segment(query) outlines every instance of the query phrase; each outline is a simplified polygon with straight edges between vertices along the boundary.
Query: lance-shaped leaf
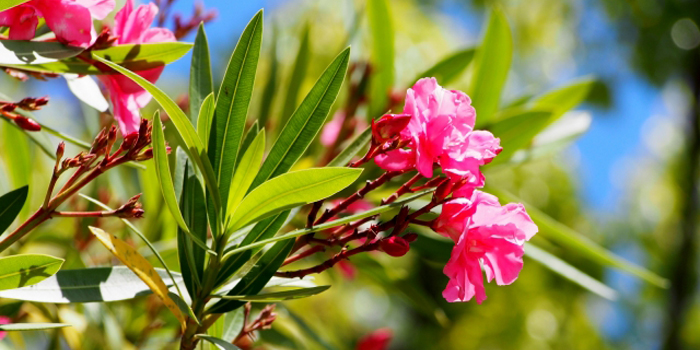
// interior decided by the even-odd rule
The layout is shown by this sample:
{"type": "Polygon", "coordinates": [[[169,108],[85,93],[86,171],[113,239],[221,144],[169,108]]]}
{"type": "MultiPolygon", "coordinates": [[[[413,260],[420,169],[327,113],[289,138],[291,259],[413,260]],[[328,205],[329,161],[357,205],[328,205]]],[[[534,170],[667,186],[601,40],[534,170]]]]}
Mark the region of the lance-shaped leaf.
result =
{"type": "MultiPolygon", "coordinates": [[[[260,259],[256,264],[227,295],[253,295],[259,293],[283,263],[294,245],[294,240],[286,240],[288,241],[279,242],[271,247],[260,259]]],[[[243,305],[246,302],[235,300],[220,300],[208,310],[211,313],[225,313],[233,310],[243,305]]]]}
{"type": "Polygon", "coordinates": [[[528,213],[539,229],[539,235],[569,248],[573,251],[581,254],[601,265],[616,268],[643,279],[659,287],[665,288],[668,287],[668,280],[642,267],[636,265],[620,257],[608,250],[542,212],[533,206],[525,204],[521,199],[505,191],[499,189],[489,188],[487,191],[497,196],[503,201],[524,203],[527,208],[528,213]]]}
{"type": "Polygon", "coordinates": [[[475,50],[474,48],[468,48],[456,52],[446,57],[427,70],[417,76],[414,80],[414,82],[425,77],[434,77],[441,85],[446,86],[451,82],[457,78],[463,73],[471,62],[474,56],[475,50]]]}
{"type": "Polygon", "coordinates": [[[357,179],[362,171],[361,169],[339,168],[316,168],[297,171],[284,174],[265,182],[246,196],[233,215],[231,221],[231,231],[235,231],[249,224],[296,206],[313,202],[329,197],[350,185],[357,179]]]}
{"type": "Polygon", "coordinates": [[[299,46],[296,58],[293,65],[287,86],[287,93],[284,101],[283,108],[278,121],[280,126],[285,125],[293,113],[297,105],[300,90],[308,68],[311,51],[309,48],[310,43],[309,38],[310,25],[307,22],[303,27],[299,46]]]}
{"type": "Polygon", "coordinates": [[[81,53],[85,49],[78,47],[65,45],[58,42],[25,41],[21,40],[2,40],[0,43],[0,65],[6,66],[15,65],[40,64],[54,62],[75,56],[81,53]]]}
{"type": "Polygon", "coordinates": [[[20,212],[26,200],[28,191],[28,186],[24,186],[0,196],[0,235],[9,227],[20,212]]]}
{"type": "Polygon", "coordinates": [[[189,94],[190,118],[194,124],[198,124],[198,117],[200,109],[208,95],[213,92],[213,83],[208,42],[203,23],[200,23],[193,49],[190,73],[189,94]]]}
{"type": "Polygon", "coordinates": [[[180,228],[189,236],[192,241],[205,250],[213,253],[201,239],[192,233],[186,223],[178,205],[177,197],[172,177],[171,177],[167,151],[165,144],[165,140],[159,115],[154,116],[152,137],[153,141],[154,164],[155,164],[163,196],[167,207],[180,228]]]}
{"type": "Polygon", "coordinates": [[[253,89],[262,40],[263,26],[263,13],[261,9],[251,20],[243,32],[230,59],[227,69],[217,96],[216,108],[208,146],[210,160],[214,170],[224,211],[227,203],[231,181],[243,134],[249,105],[253,89]]]}
{"type": "Polygon", "coordinates": [[[278,302],[288,300],[304,298],[318,294],[330,288],[330,285],[320,286],[306,288],[301,288],[289,290],[252,295],[213,295],[212,297],[228,300],[234,300],[256,302],[267,303],[278,302]]]}
{"type": "Polygon", "coordinates": [[[586,99],[596,82],[594,78],[584,78],[577,81],[550,91],[534,99],[530,104],[533,108],[546,108],[552,110],[552,116],[550,123],[555,121],[566,112],[574,108],[586,99]]]}
{"type": "Polygon", "coordinates": [[[155,294],[161,299],[166,307],[173,313],[180,323],[184,330],[186,324],[185,317],[176,303],[172,300],[168,294],[168,288],[151,264],[136,250],[118,238],[98,228],[93,227],[89,227],[92,234],[113,254],[123,263],[133,271],[151,290],[155,294]]]}
{"type": "Polygon", "coordinates": [[[330,162],[326,165],[329,167],[346,166],[358,152],[368,145],[371,140],[372,136],[371,127],[367,127],[361,134],[357,135],[353,141],[330,162]]]}
{"type": "MultiPolygon", "coordinates": [[[[4,298],[38,302],[47,303],[70,303],[107,302],[127,300],[140,296],[150,294],[151,290],[131,269],[125,266],[113,266],[81,269],[61,270],[54,275],[34,285],[16,289],[0,291],[0,298],[4,298]]],[[[156,268],[157,273],[167,286],[172,286],[174,283],[165,270],[156,268]]],[[[177,283],[182,283],[182,275],[173,273],[177,283]]]]}
{"type": "MultiPolygon", "coordinates": [[[[90,52],[92,58],[103,58],[116,63],[132,71],[141,71],[164,66],[181,58],[190,50],[193,44],[182,42],[162,42],[160,43],[128,44],[114,46],[109,48],[90,52]]],[[[87,60],[83,59],[84,54],[79,57],[65,57],[59,61],[55,59],[38,59],[6,65],[12,67],[36,72],[55,73],[65,73],[85,75],[100,75],[105,73],[87,60]]],[[[44,43],[32,41],[26,43],[44,43]]],[[[52,44],[59,44],[55,42],[48,42],[52,44]]],[[[69,46],[73,51],[77,49],[69,46]]]]}
{"type": "Polygon", "coordinates": [[[367,13],[371,32],[372,44],[371,48],[372,60],[373,65],[372,69],[373,73],[370,90],[370,105],[369,116],[374,117],[386,111],[388,98],[394,83],[394,34],[390,9],[390,3],[386,0],[375,0],[367,2],[367,13]]]}
{"type": "Polygon", "coordinates": [[[240,348],[227,341],[211,336],[204,334],[197,334],[196,337],[205,340],[210,343],[214,345],[219,349],[224,350],[240,350],[240,348]]]}
{"type": "Polygon", "coordinates": [[[137,74],[110,61],[97,57],[96,60],[107,65],[130,79],[150,93],[153,97],[165,111],[176,128],[185,144],[188,156],[201,171],[207,188],[212,194],[212,200],[217,212],[220,210],[221,202],[214,172],[207,156],[206,150],[199,138],[195,129],[188,118],[175,102],[171,99],[162,91],[147,80],[137,74]]]}
{"type": "Polygon", "coordinates": [[[278,82],[278,67],[279,65],[277,59],[277,37],[274,25],[272,31],[272,37],[271,50],[267,56],[270,62],[267,79],[260,101],[259,115],[258,120],[262,127],[266,126],[272,112],[275,100],[275,95],[278,82]]]}
{"type": "Polygon", "coordinates": [[[214,115],[216,104],[215,97],[213,93],[209,93],[204,100],[199,110],[199,114],[197,118],[197,133],[203,144],[207,149],[209,142],[209,136],[214,115]]]}
{"type": "Polygon", "coordinates": [[[474,107],[478,112],[477,124],[482,125],[490,120],[492,116],[498,109],[502,90],[506,82],[512,59],[513,49],[513,41],[511,31],[505,15],[501,9],[495,8],[491,13],[481,45],[477,49],[474,60],[474,72],[469,94],[474,107]]]}
{"type": "Polygon", "coordinates": [[[499,121],[491,125],[489,129],[496,137],[500,138],[503,151],[491,162],[495,165],[508,160],[516,151],[529,145],[530,141],[547,126],[551,118],[552,113],[548,111],[538,111],[534,110],[515,114],[499,121]]]}
{"type": "Polygon", "coordinates": [[[52,329],[68,327],[72,327],[70,324],[60,323],[15,323],[13,324],[0,324],[0,331],[31,331],[52,329]]]}
{"type": "Polygon", "coordinates": [[[294,113],[276,140],[252,185],[251,190],[255,188],[267,180],[275,177],[288,171],[304,153],[321,128],[337,96],[345,76],[349,60],[350,49],[348,47],[336,57],[333,62],[329,65],[294,113]]]}
{"type": "MultiPolygon", "coordinates": [[[[185,220],[193,235],[202,241],[206,241],[208,230],[208,224],[207,211],[204,193],[195,175],[190,173],[186,169],[182,197],[181,195],[180,207],[183,213],[185,220]]],[[[204,272],[205,256],[205,251],[198,246],[193,245],[188,235],[181,230],[178,230],[178,253],[181,269],[186,286],[189,292],[190,296],[196,295],[195,285],[199,286],[204,272]]]]}
{"type": "Polygon", "coordinates": [[[0,258],[0,290],[13,289],[32,285],[40,282],[53,275],[59,270],[65,260],[51,256],[39,254],[21,254],[19,255],[13,255],[0,258]]]}
{"type": "Polygon", "coordinates": [[[228,205],[229,213],[233,213],[236,209],[241,201],[244,197],[258,172],[264,155],[265,145],[265,131],[257,132],[257,134],[245,152],[237,166],[237,170],[231,181],[230,192],[228,199],[228,205]]]}

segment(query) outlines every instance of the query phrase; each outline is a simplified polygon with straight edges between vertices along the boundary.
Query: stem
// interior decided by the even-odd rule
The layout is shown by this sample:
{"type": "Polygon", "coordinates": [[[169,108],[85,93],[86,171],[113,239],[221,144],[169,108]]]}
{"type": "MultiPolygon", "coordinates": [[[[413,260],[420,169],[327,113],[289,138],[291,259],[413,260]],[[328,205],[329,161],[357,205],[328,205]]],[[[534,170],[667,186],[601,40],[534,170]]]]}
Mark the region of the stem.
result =
{"type": "Polygon", "coordinates": [[[302,278],[307,275],[322,272],[334,266],[334,265],[342,260],[347,259],[351,256],[364,252],[373,251],[379,249],[379,240],[371,243],[363,245],[357,248],[350,250],[344,250],[335,255],[330,259],[319,265],[305,269],[290,271],[279,272],[275,273],[275,276],[289,278],[297,277],[302,278]]]}
{"type": "Polygon", "coordinates": [[[51,217],[106,217],[119,216],[115,211],[94,211],[90,212],[88,211],[84,211],[64,212],[54,211],[51,215],[51,217]]]}

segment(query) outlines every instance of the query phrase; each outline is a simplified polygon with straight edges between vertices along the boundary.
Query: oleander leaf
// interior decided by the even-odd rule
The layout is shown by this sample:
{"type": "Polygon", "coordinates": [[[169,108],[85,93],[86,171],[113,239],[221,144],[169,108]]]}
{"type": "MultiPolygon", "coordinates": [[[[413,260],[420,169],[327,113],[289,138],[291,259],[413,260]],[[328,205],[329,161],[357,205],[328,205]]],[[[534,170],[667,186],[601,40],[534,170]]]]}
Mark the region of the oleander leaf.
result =
{"type": "Polygon", "coordinates": [[[289,78],[286,91],[288,92],[285,97],[283,106],[278,123],[280,127],[286,124],[296,108],[302,84],[306,75],[311,53],[309,46],[310,44],[310,40],[309,35],[310,27],[309,23],[306,23],[303,28],[300,37],[300,42],[296,57],[292,67],[291,74],[289,78]]]}
{"type": "Polygon", "coordinates": [[[367,127],[364,131],[355,137],[352,142],[331,161],[326,165],[329,167],[346,166],[352,159],[359,152],[368,145],[371,140],[372,136],[371,127],[367,127]]]}
{"type": "Polygon", "coordinates": [[[204,334],[197,334],[196,337],[207,341],[212,344],[213,344],[222,350],[240,350],[240,348],[236,346],[231,343],[215,337],[204,334]]]}
{"type": "Polygon", "coordinates": [[[1,257],[0,258],[0,290],[15,289],[36,284],[55,274],[59,270],[63,263],[64,259],[42,254],[21,254],[1,257]]]}
{"type": "Polygon", "coordinates": [[[257,133],[251,144],[247,148],[241,159],[236,171],[231,181],[230,191],[228,201],[228,206],[229,214],[233,214],[244,197],[257,174],[264,156],[265,146],[265,133],[263,129],[262,131],[257,133]]]}
{"type": "Polygon", "coordinates": [[[0,324],[0,331],[32,331],[52,329],[68,327],[72,327],[72,325],[63,323],[14,323],[12,324],[0,324]]]}
{"type": "Polygon", "coordinates": [[[0,235],[10,226],[22,209],[27,198],[28,190],[28,186],[24,186],[0,196],[0,235]]]}
{"type": "MultiPolygon", "coordinates": [[[[189,93],[190,118],[194,124],[199,126],[198,119],[200,113],[200,109],[204,104],[206,98],[213,93],[213,82],[208,41],[204,27],[204,23],[200,23],[193,48],[190,72],[189,93]]],[[[207,145],[199,132],[199,127],[198,132],[204,145],[207,145]]],[[[206,129],[208,135],[209,129],[206,129]]]]}
{"type": "Polygon", "coordinates": [[[228,300],[234,300],[254,302],[269,303],[309,297],[320,293],[330,288],[329,284],[324,286],[319,286],[307,288],[300,288],[276,292],[265,293],[254,295],[213,295],[212,297],[228,300]]]}
{"type": "Polygon", "coordinates": [[[0,43],[0,65],[7,66],[17,65],[25,68],[25,65],[34,64],[43,64],[73,57],[84,51],[84,48],[70,46],[57,42],[26,41],[24,40],[2,40],[0,43]]]}
{"type": "Polygon", "coordinates": [[[475,53],[475,48],[468,48],[456,52],[446,57],[427,70],[417,76],[414,80],[414,82],[425,77],[434,77],[441,85],[446,86],[459,77],[459,75],[463,73],[472,61],[475,53]]]}
{"type": "Polygon", "coordinates": [[[369,116],[374,117],[386,111],[389,94],[394,83],[394,32],[390,8],[390,4],[388,0],[375,0],[367,2],[367,13],[371,34],[371,56],[373,65],[372,68],[373,74],[370,89],[370,101],[369,116]]]}

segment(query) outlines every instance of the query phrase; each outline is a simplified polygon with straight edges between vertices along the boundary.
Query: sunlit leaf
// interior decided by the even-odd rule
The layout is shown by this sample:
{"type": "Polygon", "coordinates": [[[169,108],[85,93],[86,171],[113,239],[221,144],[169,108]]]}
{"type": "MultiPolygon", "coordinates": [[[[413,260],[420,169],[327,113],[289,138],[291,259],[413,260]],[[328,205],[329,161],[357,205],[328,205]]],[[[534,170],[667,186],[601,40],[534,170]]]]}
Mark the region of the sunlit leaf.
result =
{"type": "Polygon", "coordinates": [[[516,151],[529,145],[530,141],[540,132],[546,127],[551,118],[551,112],[547,111],[526,111],[500,120],[489,126],[489,130],[494,134],[494,136],[500,138],[500,143],[504,150],[493,160],[492,164],[497,164],[508,160],[516,151]]]}
{"type": "Polygon", "coordinates": [[[240,162],[237,166],[237,170],[231,181],[230,191],[228,201],[229,212],[233,213],[236,209],[244,197],[258,172],[264,155],[265,147],[265,131],[259,132],[241,158],[240,162]]]}
{"type": "Polygon", "coordinates": [[[275,142],[253,183],[251,189],[255,188],[267,180],[287,172],[296,162],[306,150],[321,128],[337,96],[345,76],[349,60],[350,49],[348,47],[336,57],[333,62],[329,65],[294,113],[275,142]]]}
{"type": "Polygon", "coordinates": [[[0,331],[32,331],[52,329],[68,327],[72,327],[70,324],[60,323],[14,323],[12,324],[0,324],[0,331]]]}
{"type": "Polygon", "coordinates": [[[55,274],[59,270],[65,260],[63,259],[41,254],[22,254],[0,257],[0,290],[13,289],[36,284],[55,274]]]}
{"type": "Polygon", "coordinates": [[[362,171],[361,169],[340,168],[317,168],[315,169],[307,169],[283,174],[264,183],[247,195],[243,200],[233,215],[231,221],[231,231],[234,231],[259,220],[295,206],[310,203],[331,196],[353,183],[359,176],[362,171]]]}
{"type": "MultiPolygon", "coordinates": [[[[205,100],[209,95],[213,93],[213,83],[209,49],[207,37],[204,28],[204,23],[200,23],[193,48],[190,72],[189,93],[190,118],[194,124],[198,125],[198,117],[200,113],[200,107],[202,107],[205,100]]],[[[208,145],[203,141],[206,139],[201,137],[202,133],[197,129],[204,145],[208,145]]],[[[206,129],[207,138],[209,129],[206,129]]]]}
{"type": "Polygon", "coordinates": [[[210,160],[214,170],[222,204],[225,213],[232,178],[246,121],[248,109],[253,89],[262,40],[263,26],[263,13],[261,9],[251,20],[243,32],[231,57],[218,93],[216,101],[216,108],[208,146],[210,160]]]}
{"type": "Polygon", "coordinates": [[[199,110],[199,114],[197,120],[197,133],[203,144],[208,149],[209,136],[216,106],[215,97],[213,93],[211,93],[206,96],[199,110]]]}
{"type": "Polygon", "coordinates": [[[352,142],[331,161],[326,165],[329,167],[346,166],[358,152],[368,145],[372,137],[371,127],[367,127],[364,131],[355,137],[352,142]]]}
{"type": "MultiPolygon", "coordinates": [[[[208,222],[207,211],[204,193],[195,175],[190,173],[187,168],[184,175],[184,184],[180,204],[180,208],[183,214],[185,222],[191,231],[192,235],[203,242],[206,242],[208,231],[208,222]]],[[[178,255],[182,273],[190,296],[197,295],[195,286],[199,286],[204,273],[205,257],[205,250],[192,244],[189,236],[179,228],[178,233],[178,255]]]]}
{"type": "MultiPolygon", "coordinates": [[[[54,275],[34,285],[16,289],[0,291],[0,297],[5,298],[47,303],[71,303],[104,302],[127,300],[140,296],[150,294],[151,290],[131,269],[125,266],[114,266],[112,267],[101,267],[80,269],[60,270],[54,275]]],[[[168,287],[174,284],[165,270],[157,268],[155,270],[168,287]]],[[[173,273],[178,284],[182,281],[181,275],[173,273]]]]}
{"type": "Polygon", "coordinates": [[[28,191],[28,186],[24,186],[0,196],[0,235],[9,227],[20,212],[26,200],[28,191]]]}
{"type": "Polygon", "coordinates": [[[204,334],[197,334],[196,337],[207,341],[217,346],[219,349],[224,350],[240,350],[240,348],[236,346],[231,343],[218,338],[214,337],[204,334]]]}
{"type": "Polygon", "coordinates": [[[213,297],[228,300],[233,300],[268,303],[277,302],[308,297],[318,294],[330,288],[330,285],[320,286],[306,288],[301,288],[277,292],[273,292],[254,295],[213,295],[213,297]]]}
{"type": "Polygon", "coordinates": [[[565,86],[555,89],[533,99],[530,105],[534,108],[546,108],[552,110],[552,121],[557,119],[566,112],[574,108],[581,103],[588,97],[589,93],[596,82],[594,78],[584,78],[574,82],[570,83],[565,86]]]}
{"type": "Polygon", "coordinates": [[[11,8],[19,5],[28,1],[30,0],[3,0],[0,4],[0,11],[4,11],[11,8]]]}
{"type": "Polygon", "coordinates": [[[394,83],[394,31],[393,27],[389,1],[385,0],[374,0],[367,2],[367,14],[371,32],[372,44],[371,48],[372,64],[373,62],[372,70],[373,74],[371,82],[370,93],[370,104],[369,117],[377,117],[386,110],[389,95],[394,83]]]}
{"type": "Polygon", "coordinates": [[[475,50],[474,48],[468,48],[456,52],[446,57],[427,70],[417,76],[412,83],[424,77],[433,77],[437,79],[438,83],[444,86],[448,86],[448,84],[457,78],[463,73],[471,62],[474,56],[475,50]]]}
{"type": "Polygon", "coordinates": [[[506,17],[501,9],[495,8],[490,15],[481,44],[477,49],[474,59],[474,72],[469,94],[473,105],[478,112],[477,125],[483,125],[490,121],[491,117],[498,110],[502,90],[505,84],[510,69],[513,52],[513,42],[511,30],[506,17]]]}
{"type": "Polygon", "coordinates": [[[168,288],[151,264],[140,254],[133,248],[116,237],[98,228],[90,227],[91,233],[111,252],[123,263],[133,271],[142,281],[148,285],[152,292],[158,296],[169,310],[173,313],[180,323],[183,329],[185,328],[185,317],[173,300],[168,296],[168,288]]]}
{"type": "Polygon", "coordinates": [[[79,54],[85,49],[78,47],[65,45],[58,42],[45,42],[17,40],[2,40],[0,43],[0,65],[7,66],[12,65],[40,64],[54,62],[59,60],[69,58],[79,54]]]}

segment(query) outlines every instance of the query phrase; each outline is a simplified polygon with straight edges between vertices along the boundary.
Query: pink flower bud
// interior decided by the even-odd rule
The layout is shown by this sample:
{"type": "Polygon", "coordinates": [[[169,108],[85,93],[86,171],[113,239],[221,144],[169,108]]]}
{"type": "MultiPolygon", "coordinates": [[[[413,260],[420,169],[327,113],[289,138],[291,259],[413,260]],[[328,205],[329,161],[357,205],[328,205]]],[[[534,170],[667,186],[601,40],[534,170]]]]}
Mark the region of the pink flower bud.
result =
{"type": "Polygon", "coordinates": [[[380,240],[380,250],[383,251],[389,255],[395,257],[399,257],[405,255],[409,251],[410,247],[408,242],[404,238],[396,236],[393,236],[388,238],[380,240]]]}
{"type": "Polygon", "coordinates": [[[39,131],[41,130],[41,126],[35,121],[31,119],[21,116],[17,116],[14,120],[15,124],[16,124],[21,128],[28,131],[39,131]]]}
{"type": "Polygon", "coordinates": [[[400,132],[407,126],[411,119],[411,115],[405,114],[386,114],[376,121],[372,121],[372,134],[376,143],[383,143],[399,136],[400,132]]]}

